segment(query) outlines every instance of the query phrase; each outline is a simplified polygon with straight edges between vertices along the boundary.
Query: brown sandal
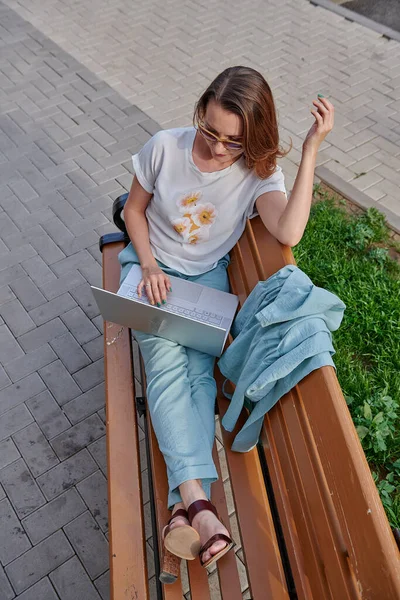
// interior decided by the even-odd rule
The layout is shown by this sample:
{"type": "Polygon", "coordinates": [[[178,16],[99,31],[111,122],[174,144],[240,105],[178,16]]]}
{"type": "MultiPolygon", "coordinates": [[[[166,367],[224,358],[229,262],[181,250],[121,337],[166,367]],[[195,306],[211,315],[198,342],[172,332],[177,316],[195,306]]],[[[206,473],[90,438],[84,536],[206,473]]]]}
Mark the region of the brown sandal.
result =
{"type": "MultiPolygon", "coordinates": [[[[221,558],[232,549],[235,545],[231,538],[223,534],[215,534],[200,548],[199,553],[201,566],[205,568],[209,567],[221,558]],[[215,555],[210,558],[207,562],[203,562],[201,559],[203,553],[211,547],[216,541],[225,541],[228,545],[215,555]]],[[[196,515],[203,510],[208,510],[214,513],[215,516],[222,522],[213,504],[207,500],[198,500],[191,504],[188,509],[188,519],[191,524],[196,515]]]]}
{"type": "Polygon", "coordinates": [[[188,513],[183,509],[178,509],[173,515],[164,529],[163,534],[164,546],[170,553],[180,558],[187,560],[193,560],[198,556],[201,544],[199,534],[194,528],[189,525],[184,525],[171,529],[170,524],[176,517],[181,516],[188,519],[188,513]]]}

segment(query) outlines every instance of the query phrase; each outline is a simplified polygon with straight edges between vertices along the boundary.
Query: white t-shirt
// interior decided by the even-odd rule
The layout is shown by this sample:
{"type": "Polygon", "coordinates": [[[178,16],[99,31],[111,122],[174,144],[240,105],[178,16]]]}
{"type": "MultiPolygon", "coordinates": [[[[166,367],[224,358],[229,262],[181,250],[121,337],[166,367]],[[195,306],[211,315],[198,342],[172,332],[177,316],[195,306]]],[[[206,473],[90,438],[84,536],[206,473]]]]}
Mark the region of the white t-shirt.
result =
{"type": "Polygon", "coordinates": [[[146,211],[149,229],[150,244],[154,257],[171,268],[188,275],[197,275],[213,269],[219,260],[232,249],[243,233],[247,219],[255,215],[255,201],[263,193],[278,189],[286,194],[282,171],[279,166],[270,178],[262,180],[246,167],[243,156],[226,169],[209,173],[200,171],[193,161],[192,150],[196,132],[194,126],[160,131],[145,144],[139,153],[132,157],[135,176],[146,191],[153,194],[146,211]]]}

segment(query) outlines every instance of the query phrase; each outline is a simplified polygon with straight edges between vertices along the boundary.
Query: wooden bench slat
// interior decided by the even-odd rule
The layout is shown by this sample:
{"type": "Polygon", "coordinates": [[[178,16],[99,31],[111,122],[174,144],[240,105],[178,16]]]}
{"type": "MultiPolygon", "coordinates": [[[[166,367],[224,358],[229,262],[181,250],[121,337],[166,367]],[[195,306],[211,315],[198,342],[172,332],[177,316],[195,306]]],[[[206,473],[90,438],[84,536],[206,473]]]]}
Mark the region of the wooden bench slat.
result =
{"type": "Polygon", "coordinates": [[[211,600],[210,590],[208,583],[208,576],[207,572],[200,564],[199,560],[196,559],[192,561],[188,561],[188,573],[190,586],[191,596],[194,600],[211,600]]]}
{"type": "MultiPolygon", "coordinates": [[[[235,548],[216,563],[220,585],[221,595],[223,600],[242,600],[241,584],[236,561],[235,548]]],[[[230,523],[224,486],[222,476],[220,463],[216,445],[214,443],[213,453],[213,457],[217,470],[219,478],[212,486],[212,501],[215,506],[222,521],[222,522],[230,532],[230,523]]]]}
{"type": "Polygon", "coordinates": [[[275,450],[280,460],[286,488],[290,490],[290,496],[293,505],[292,512],[299,536],[302,540],[302,548],[307,547],[302,567],[311,580],[312,598],[330,599],[339,598],[348,600],[359,597],[355,592],[343,550],[343,544],[339,545],[329,519],[330,515],[325,514],[330,500],[321,488],[322,482],[318,480],[316,470],[320,467],[314,464],[297,415],[300,401],[291,391],[269,415],[275,443],[275,450]],[[290,440],[286,434],[290,428],[290,440]],[[328,569],[330,575],[328,580],[326,574],[328,569]],[[349,587],[352,592],[350,596],[349,587]]]}
{"type": "MultiPolygon", "coordinates": [[[[234,499],[243,547],[250,590],[253,600],[288,600],[289,596],[284,572],[264,481],[256,448],[247,453],[237,453],[230,450],[235,435],[245,421],[245,416],[243,412],[233,433],[226,432],[222,427],[222,432],[234,499]]],[[[221,419],[229,406],[229,401],[220,394],[217,398],[221,419]]]]}
{"type": "MultiPolygon", "coordinates": [[[[163,556],[162,539],[162,529],[167,523],[170,517],[170,513],[167,506],[168,488],[167,476],[164,459],[159,449],[158,443],[152,426],[148,408],[146,416],[148,426],[150,463],[148,466],[152,473],[154,498],[157,527],[158,550],[161,562],[163,556]]],[[[182,600],[183,595],[181,577],[173,584],[163,585],[164,600],[182,600]]],[[[143,389],[146,389],[146,382],[142,380],[143,389]]],[[[155,544],[154,538],[152,543],[155,544]]]]}
{"type": "Polygon", "coordinates": [[[308,513],[313,515],[313,532],[316,546],[319,551],[319,557],[324,569],[329,565],[330,576],[328,580],[333,598],[340,597],[344,600],[358,597],[356,590],[352,588],[353,582],[344,553],[345,547],[344,541],[341,535],[339,524],[336,516],[323,470],[312,436],[299,392],[298,386],[289,393],[290,402],[282,403],[281,410],[286,426],[290,429],[293,445],[296,449],[295,475],[297,480],[297,484],[303,492],[301,499],[303,510],[307,507],[308,513]]]}
{"type": "MultiPolygon", "coordinates": [[[[269,435],[270,429],[270,420],[272,411],[270,411],[266,417],[261,435],[261,444],[267,459],[267,463],[274,493],[276,503],[279,510],[279,514],[284,514],[285,518],[280,520],[286,544],[291,569],[295,583],[298,600],[310,600],[312,597],[309,579],[305,573],[304,558],[297,522],[293,514],[285,478],[282,473],[284,467],[280,456],[277,449],[274,437],[269,435]]],[[[320,592],[319,599],[325,600],[325,596],[323,584],[323,580],[320,580],[320,592]]]]}
{"type": "Polygon", "coordinates": [[[311,429],[320,457],[346,545],[349,560],[362,594],[370,593],[370,598],[400,598],[400,561],[399,552],[365,456],[346,403],[336,377],[334,369],[330,367],[324,367],[312,373],[298,385],[306,407],[311,429]],[[328,397],[332,400],[321,409],[321,400],[328,397]]]}
{"type": "MultiPolygon", "coordinates": [[[[111,600],[120,600],[127,597],[127,593],[139,600],[147,600],[149,596],[146,562],[144,521],[141,494],[141,482],[136,410],[134,398],[132,360],[130,333],[128,329],[111,323],[105,322],[104,327],[106,398],[106,409],[108,482],[110,570],[111,600]],[[125,468],[129,463],[129,471],[125,468]]],[[[103,288],[114,292],[118,289],[120,271],[117,256],[125,245],[121,243],[113,243],[104,248],[103,257],[103,288]]]]}

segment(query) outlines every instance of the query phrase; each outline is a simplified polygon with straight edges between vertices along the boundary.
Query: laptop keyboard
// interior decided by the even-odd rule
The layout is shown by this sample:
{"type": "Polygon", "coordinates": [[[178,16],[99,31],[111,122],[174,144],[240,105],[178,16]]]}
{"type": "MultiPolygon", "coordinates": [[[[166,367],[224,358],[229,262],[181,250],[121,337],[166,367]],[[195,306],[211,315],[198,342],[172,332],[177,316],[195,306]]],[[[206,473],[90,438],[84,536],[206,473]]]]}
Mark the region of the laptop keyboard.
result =
{"type": "MultiPolygon", "coordinates": [[[[173,313],[192,318],[198,321],[210,324],[219,326],[222,322],[223,316],[210,311],[206,311],[198,309],[191,310],[168,302],[161,306],[173,313]]],[[[134,298],[144,300],[146,297],[139,298],[138,294],[136,289],[130,288],[124,295],[129,298],[134,298]]]]}

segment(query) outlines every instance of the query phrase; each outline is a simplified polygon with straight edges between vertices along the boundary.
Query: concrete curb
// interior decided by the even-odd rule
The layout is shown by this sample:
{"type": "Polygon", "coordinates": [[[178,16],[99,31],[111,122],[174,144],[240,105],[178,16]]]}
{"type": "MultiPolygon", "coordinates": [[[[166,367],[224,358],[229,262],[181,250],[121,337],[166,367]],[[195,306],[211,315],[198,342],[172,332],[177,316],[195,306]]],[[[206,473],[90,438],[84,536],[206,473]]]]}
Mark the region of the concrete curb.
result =
{"type": "Polygon", "coordinates": [[[400,217],[385,207],[373,200],[364,193],[360,191],[349,183],[340,178],[340,177],[323,166],[320,166],[315,169],[315,176],[328,186],[356,205],[366,210],[371,207],[375,207],[386,216],[387,222],[389,227],[398,234],[400,234],[400,217]]]}
{"type": "Polygon", "coordinates": [[[400,42],[400,33],[384,25],[372,20],[349,9],[335,3],[330,0],[309,0],[311,4],[324,8],[342,16],[346,19],[364,26],[373,30],[390,39],[400,42]]]}

